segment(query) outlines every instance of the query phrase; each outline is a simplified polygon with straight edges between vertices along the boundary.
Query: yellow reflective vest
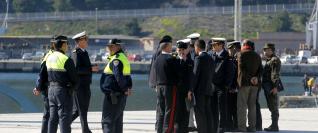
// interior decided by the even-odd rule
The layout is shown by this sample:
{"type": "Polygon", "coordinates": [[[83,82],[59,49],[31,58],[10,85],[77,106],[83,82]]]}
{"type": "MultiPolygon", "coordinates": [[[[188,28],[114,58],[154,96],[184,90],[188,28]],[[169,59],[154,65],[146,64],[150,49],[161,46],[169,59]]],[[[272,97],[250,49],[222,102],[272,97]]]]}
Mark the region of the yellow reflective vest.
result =
{"type": "Polygon", "coordinates": [[[131,73],[131,69],[130,64],[125,54],[121,52],[119,53],[118,53],[109,57],[110,59],[107,65],[104,70],[105,75],[106,74],[110,74],[112,75],[113,73],[112,68],[111,70],[110,65],[113,61],[114,60],[116,59],[122,62],[123,64],[123,75],[126,76],[130,75],[131,73]]]}
{"type": "Polygon", "coordinates": [[[69,57],[68,57],[64,54],[60,52],[56,51],[55,51],[47,57],[46,62],[47,70],[50,71],[57,71],[66,72],[65,68],[64,67],[65,63],[69,57]]]}

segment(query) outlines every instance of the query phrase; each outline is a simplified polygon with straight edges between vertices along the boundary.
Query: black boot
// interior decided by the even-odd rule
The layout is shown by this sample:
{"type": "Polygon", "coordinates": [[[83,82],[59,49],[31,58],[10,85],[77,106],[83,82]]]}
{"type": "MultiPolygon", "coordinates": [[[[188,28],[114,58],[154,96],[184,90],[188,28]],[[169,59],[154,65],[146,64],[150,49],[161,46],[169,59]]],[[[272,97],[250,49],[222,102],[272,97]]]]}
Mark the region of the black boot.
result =
{"type": "Polygon", "coordinates": [[[277,132],[279,131],[279,129],[278,125],[273,125],[273,124],[267,128],[264,128],[264,131],[277,132]]]}

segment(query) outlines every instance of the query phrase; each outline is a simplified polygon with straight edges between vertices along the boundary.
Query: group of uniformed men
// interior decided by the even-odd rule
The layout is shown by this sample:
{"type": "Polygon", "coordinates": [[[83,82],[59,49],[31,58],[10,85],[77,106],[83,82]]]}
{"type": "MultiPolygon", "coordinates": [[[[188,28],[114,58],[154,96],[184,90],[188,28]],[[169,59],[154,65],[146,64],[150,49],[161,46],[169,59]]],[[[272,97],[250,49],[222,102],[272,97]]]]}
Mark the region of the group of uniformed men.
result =
{"type": "Polygon", "coordinates": [[[279,76],[280,70],[280,60],[275,54],[275,45],[270,43],[266,44],[263,48],[265,64],[263,68],[262,59],[259,54],[255,52],[255,48],[254,43],[250,40],[228,42],[223,38],[212,38],[206,43],[201,39],[199,33],[193,33],[185,39],[176,42],[176,51],[173,51],[173,40],[171,36],[166,35],[161,39],[152,59],[149,81],[150,87],[154,88],[157,94],[156,132],[161,133],[184,133],[196,130],[200,133],[219,133],[231,131],[246,132],[253,132],[263,130],[259,102],[258,104],[259,91],[263,88],[269,110],[271,111],[272,123],[268,128],[264,128],[265,131],[279,131],[278,124],[278,119],[279,115],[278,108],[278,92],[284,90],[279,76]],[[194,127],[193,120],[193,110],[195,117],[197,128],[194,127]],[[248,117],[248,126],[246,126],[246,117],[248,117]]]}
{"type": "MultiPolygon", "coordinates": [[[[213,133],[229,131],[244,131],[254,132],[262,129],[260,109],[258,102],[259,92],[263,88],[268,107],[272,114],[272,124],[264,131],[279,131],[278,124],[279,113],[278,108],[278,92],[284,90],[279,76],[280,68],[280,60],[276,57],[274,44],[267,44],[263,47],[265,63],[263,68],[261,58],[255,51],[254,43],[249,40],[245,40],[241,43],[237,41],[227,43],[225,38],[213,38],[206,44],[204,40],[199,39],[200,34],[195,33],[190,35],[185,39],[177,41],[175,53],[173,51],[171,36],[163,36],[155,52],[152,60],[149,81],[150,86],[157,91],[157,111],[156,132],[161,133],[184,133],[195,130],[201,133],[213,133]],[[248,127],[246,127],[246,110],[248,110],[248,127]],[[197,130],[194,126],[193,113],[196,120],[197,130]]],[[[91,93],[90,86],[92,79],[92,73],[99,71],[98,66],[91,64],[87,51],[88,39],[85,31],[72,37],[76,43],[76,47],[70,59],[66,54],[69,46],[67,36],[53,36],[51,40],[51,49],[45,56],[42,62],[38,80],[33,92],[36,96],[42,93],[44,104],[44,111],[42,127],[42,133],[56,133],[59,124],[61,133],[71,133],[71,123],[79,116],[81,121],[82,133],[91,133],[87,123],[87,115],[91,93]]],[[[121,47],[121,40],[111,39],[107,45],[110,56],[100,80],[100,88],[105,95],[103,104],[102,121],[102,128],[104,133],[123,133],[123,113],[126,103],[127,96],[131,95],[132,81],[130,74],[130,65],[124,52],[121,47]]]]}
{"type": "MultiPolygon", "coordinates": [[[[36,96],[42,92],[44,104],[44,113],[42,123],[42,133],[56,133],[58,125],[59,125],[61,133],[71,133],[71,123],[79,116],[81,121],[82,131],[84,133],[91,133],[87,121],[87,114],[89,106],[91,94],[90,89],[90,85],[92,81],[92,73],[99,71],[98,66],[91,64],[86,48],[88,47],[88,36],[85,31],[75,35],[72,39],[75,39],[76,47],[72,53],[71,58],[66,55],[69,47],[68,38],[62,35],[52,37],[51,42],[51,48],[45,56],[42,62],[40,71],[36,86],[33,90],[33,92],[36,96]]],[[[102,120],[101,120],[103,132],[106,133],[123,133],[123,113],[125,106],[127,96],[131,95],[132,81],[130,75],[130,64],[121,47],[121,40],[117,39],[111,39],[107,45],[107,49],[110,54],[108,61],[100,80],[100,87],[105,96],[103,104],[102,120]]]]}

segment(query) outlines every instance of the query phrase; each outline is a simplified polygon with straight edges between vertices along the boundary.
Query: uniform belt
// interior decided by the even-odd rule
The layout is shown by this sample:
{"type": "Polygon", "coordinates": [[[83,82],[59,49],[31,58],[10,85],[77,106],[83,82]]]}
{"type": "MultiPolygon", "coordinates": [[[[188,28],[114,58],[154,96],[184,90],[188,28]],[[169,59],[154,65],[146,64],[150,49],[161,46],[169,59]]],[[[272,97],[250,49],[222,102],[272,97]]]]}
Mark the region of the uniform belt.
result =
{"type": "Polygon", "coordinates": [[[113,94],[118,95],[124,95],[124,92],[105,92],[105,95],[109,95],[113,94]]]}
{"type": "Polygon", "coordinates": [[[50,85],[56,86],[69,87],[71,87],[71,84],[67,83],[54,82],[50,82],[49,85],[52,86],[50,85]]]}
{"type": "Polygon", "coordinates": [[[61,83],[57,82],[50,82],[49,85],[63,85],[61,83]]]}

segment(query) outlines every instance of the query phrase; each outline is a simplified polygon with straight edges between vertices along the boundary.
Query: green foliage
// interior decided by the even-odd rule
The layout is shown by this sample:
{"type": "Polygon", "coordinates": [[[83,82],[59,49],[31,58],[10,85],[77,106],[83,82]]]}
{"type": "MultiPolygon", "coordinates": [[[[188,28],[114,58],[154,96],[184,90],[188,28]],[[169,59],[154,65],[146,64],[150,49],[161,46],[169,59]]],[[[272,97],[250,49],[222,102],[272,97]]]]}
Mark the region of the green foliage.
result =
{"type": "MultiPolygon", "coordinates": [[[[13,4],[11,12],[37,12],[50,11],[57,12],[62,11],[95,10],[96,7],[100,10],[108,10],[129,9],[140,9],[151,8],[174,7],[184,7],[207,6],[231,6],[234,4],[234,0],[10,0],[13,4]]],[[[301,3],[314,3],[314,0],[243,0],[243,5],[247,5],[270,4],[280,4],[301,3]]],[[[3,5],[5,0],[0,0],[0,8],[3,5]]]]}
{"type": "Polygon", "coordinates": [[[51,9],[51,8],[50,4],[48,0],[13,0],[12,2],[12,6],[16,12],[41,12],[50,11],[51,9]]]}
{"type": "Polygon", "coordinates": [[[292,31],[291,27],[292,23],[290,19],[289,14],[288,12],[284,12],[280,13],[274,16],[272,20],[272,26],[270,26],[274,28],[274,31],[283,32],[285,32],[292,31]]]}
{"type": "MultiPolygon", "coordinates": [[[[233,38],[234,32],[233,28],[234,20],[232,16],[197,17],[182,16],[176,17],[156,17],[140,19],[120,19],[102,20],[98,21],[98,31],[96,32],[96,21],[66,21],[44,22],[23,22],[9,23],[9,28],[6,35],[45,35],[60,34],[73,35],[81,31],[86,30],[90,35],[95,35],[119,34],[137,36],[150,36],[159,38],[167,34],[172,36],[177,39],[184,39],[189,33],[197,32],[201,34],[204,40],[213,37],[220,37],[233,38]]],[[[264,32],[274,32],[287,31],[304,32],[306,19],[309,14],[288,14],[288,18],[284,15],[245,15],[242,19],[242,38],[257,38],[257,33],[264,32]]]]}
{"type": "Polygon", "coordinates": [[[137,19],[134,19],[132,20],[125,25],[125,27],[127,34],[133,36],[137,36],[141,34],[141,28],[137,19]]]}
{"type": "Polygon", "coordinates": [[[64,11],[68,11],[73,10],[73,8],[70,0],[54,0],[53,3],[53,7],[56,12],[64,11]]]}

